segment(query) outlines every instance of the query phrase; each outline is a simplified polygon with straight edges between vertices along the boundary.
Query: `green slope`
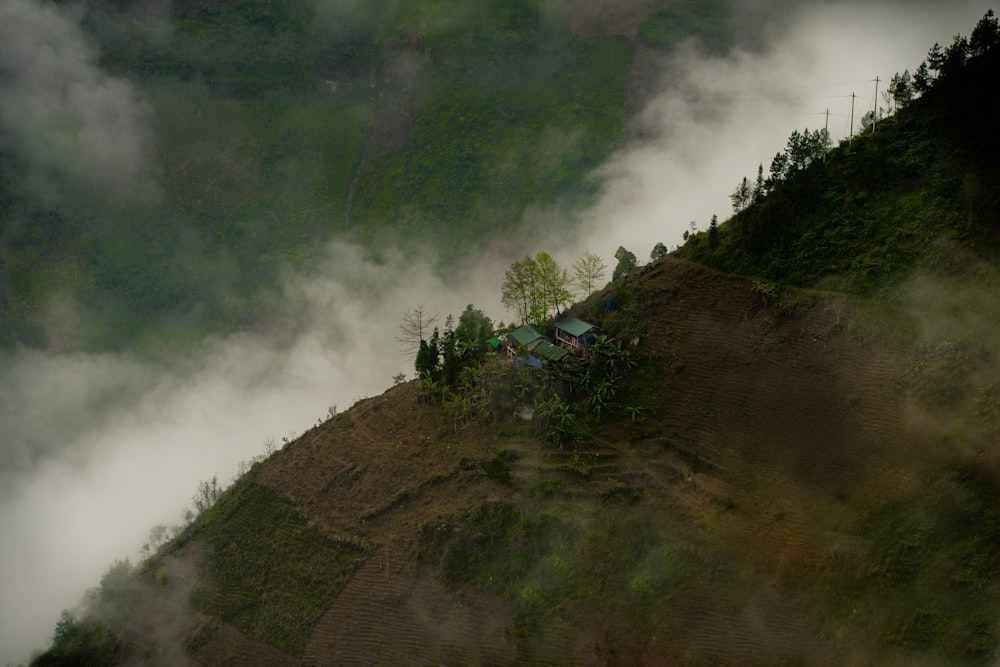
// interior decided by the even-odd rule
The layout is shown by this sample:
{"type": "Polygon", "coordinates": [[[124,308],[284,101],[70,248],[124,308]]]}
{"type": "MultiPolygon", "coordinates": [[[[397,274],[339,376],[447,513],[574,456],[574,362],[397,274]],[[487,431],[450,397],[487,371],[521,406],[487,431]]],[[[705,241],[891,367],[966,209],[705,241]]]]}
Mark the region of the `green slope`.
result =
{"type": "Polygon", "coordinates": [[[995,48],[985,55],[970,59],[964,67],[943,77],[925,94],[869,132],[832,150],[825,163],[817,161],[789,178],[767,196],[720,227],[717,247],[710,245],[707,231],[692,237],[678,254],[732,273],[755,276],[800,287],[821,287],[867,296],[892,296],[917,266],[952,274],[973,268],[970,256],[996,262],[998,249],[997,212],[1000,205],[1000,169],[995,159],[999,145],[988,103],[982,97],[982,86],[1000,72],[1000,55],[995,48]]]}

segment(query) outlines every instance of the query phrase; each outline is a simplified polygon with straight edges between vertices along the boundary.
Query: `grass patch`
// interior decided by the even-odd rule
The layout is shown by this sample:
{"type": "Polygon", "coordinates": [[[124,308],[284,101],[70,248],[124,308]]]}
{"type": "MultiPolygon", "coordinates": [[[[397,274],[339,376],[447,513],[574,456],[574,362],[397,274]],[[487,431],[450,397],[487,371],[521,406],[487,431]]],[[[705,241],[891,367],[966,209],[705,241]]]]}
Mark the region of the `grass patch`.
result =
{"type": "Polygon", "coordinates": [[[729,37],[726,30],[725,9],[722,4],[716,0],[701,0],[703,1],[686,3],[680,7],[654,13],[644,20],[640,28],[640,34],[647,43],[658,48],[670,49],[684,40],[694,38],[712,50],[721,51],[728,45],[729,37]]]}
{"type": "Polygon", "coordinates": [[[502,484],[509,486],[515,486],[508,463],[519,459],[519,454],[513,450],[505,450],[500,452],[493,458],[481,463],[479,467],[483,470],[487,477],[502,484]]]}
{"type": "Polygon", "coordinates": [[[507,503],[487,503],[464,515],[439,518],[422,526],[419,535],[419,556],[421,560],[436,566],[449,586],[477,585],[486,587],[506,597],[511,597],[520,578],[545,551],[546,544],[543,538],[557,528],[554,520],[547,518],[528,519],[518,507],[507,503]]]}
{"type": "Polygon", "coordinates": [[[194,594],[193,601],[197,609],[233,624],[247,636],[294,654],[301,654],[314,623],[341,591],[355,570],[370,552],[357,544],[330,539],[317,528],[309,525],[291,501],[280,497],[269,488],[245,479],[232,486],[196,526],[195,540],[205,546],[204,581],[194,594]]]}
{"type": "MultiPolygon", "coordinates": [[[[576,523],[579,516],[560,519],[545,511],[529,511],[506,503],[486,504],[465,515],[442,517],[421,527],[419,558],[439,571],[445,582],[453,588],[481,585],[515,604],[514,622],[520,650],[529,653],[545,638],[550,623],[566,623],[568,618],[585,618],[595,609],[600,609],[608,627],[624,633],[651,633],[674,594],[690,585],[698,571],[697,560],[686,550],[668,542],[641,504],[641,494],[616,495],[584,523],[576,523]]],[[[556,493],[564,498],[571,493],[561,484],[556,493]]],[[[574,503],[577,513],[583,508],[574,503]]]]}

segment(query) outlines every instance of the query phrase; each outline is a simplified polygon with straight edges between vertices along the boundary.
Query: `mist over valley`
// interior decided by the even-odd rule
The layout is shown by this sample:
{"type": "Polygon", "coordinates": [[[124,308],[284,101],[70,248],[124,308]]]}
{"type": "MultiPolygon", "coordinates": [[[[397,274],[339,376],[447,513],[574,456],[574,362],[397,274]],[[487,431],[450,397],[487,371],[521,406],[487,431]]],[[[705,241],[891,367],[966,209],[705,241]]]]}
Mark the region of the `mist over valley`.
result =
{"type": "MultiPolygon", "coordinates": [[[[984,601],[998,583],[981,572],[995,561],[995,457],[991,435],[995,265],[988,231],[941,241],[933,254],[897,238],[860,259],[813,236],[745,251],[774,214],[810,215],[800,192],[732,217],[734,187],[783,150],[793,130],[828,128],[832,148],[861,133],[865,114],[888,104],[874,87],[920,65],[932,44],[972,31],[988,3],[528,1],[514,2],[188,2],[8,0],[0,15],[0,663],[23,663],[47,646],[63,610],[74,610],[118,558],[140,564],[153,526],[184,527],[183,513],[206,480],[242,484],[219,513],[240,504],[281,520],[341,568],[329,599],[311,600],[320,629],[250,632],[257,620],[235,614],[215,589],[197,586],[192,548],[224,554],[227,525],[212,514],[197,537],[146,574],[147,598],[167,590],[154,654],[120,653],[126,664],[211,663],[224,641],[248,642],[247,654],[278,665],[388,644],[387,634],[356,645],[335,632],[360,584],[386,574],[383,598],[405,600],[387,628],[414,643],[385,649],[396,660],[420,644],[446,663],[473,656],[527,664],[569,650],[580,664],[605,664],[618,637],[624,661],[655,665],[673,650],[661,633],[676,632],[688,652],[733,665],[753,653],[814,664],[861,661],[987,664],[996,658],[997,610],[984,601]],[[589,250],[615,268],[615,248],[628,248],[649,271],[578,296],[575,316],[597,318],[605,299],[629,295],[644,323],[641,364],[621,390],[634,403],[574,424],[574,436],[559,446],[511,426],[456,425],[443,406],[418,400],[414,361],[397,343],[402,316],[420,305],[443,320],[473,305],[497,323],[522,324],[500,301],[510,263],[544,250],[565,268],[589,250]],[[906,547],[905,531],[925,537],[958,591],[971,590],[972,638],[947,621],[959,593],[921,600],[913,589],[933,582],[906,547]],[[449,570],[476,520],[524,540],[475,572],[449,570]],[[685,636],[683,619],[718,619],[726,605],[738,607],[733,653],[713,653],[697,620],[685,636]],[[192,590],[203,612],[223,619],[198,647],[177,615],[192,590]],[[412,618],[458,618],[456,590],[470,600],[455,637],[440,637],[412,618]],[[602,603],[664,622],[638,626],[639,639],[599,613],[602,603]],[[831,602],[814,591],[781,592],[809,577],[849,592],[831,602]],[[620,565],[587,594],[577,578],[603,559],[620,565]],[[733,598],[699,606],[698,594],[719,594],[709,570],[735,585],[733,598]],[[842,428],[799,443],[814,415],[842,428]],[[982,525],[980,536],[946,533],[948,518],[982,525]],[[867,264],[872,256],[914,258],[880,273],[867,264]],[[752,553],[742,580],[729,557],[743,547],[752,553]],[[601,555],[601,542],[633,544],[633,552],[601,555]],[[463,623],[484,628],[482,643],[470,648],[463,623]],[[721,224],[722,250],[708,244],[712,216],[721,224]],[[175,587],[152,585],[157,567],[172,572],[175,587]],[[584,640],[562,630],[566,618],[579,620],[584,640]],[[803,407],[798,413],[766,416],[782,402],[803,407]],[[866,621],[850,621],[847,604],[862,604],[866,621]],[[649,253],[658,242],[676,254],[653,261],[649,253]],[[506,590],[482,578],[500,573],[512,582],[506,590]],[[873,572],[836,570],[838,557],[873,572]],[[821,629],[787,619],[828,617],[821,629]],[[427,438],[427,455],[399,456],[427,438]],[[924,611],[915,621],[899,610],[911,604],[924,611]],[[712,388],[726,374],[743,387],[712,388]],[[866,470],[864,443],[879,443],[866,470]],[[969,465],[982,474],[940,473],[969,465]],[[864,636],[864,622],[890,630],[864,636]]],[[[934,172],[935,206],[983,212],[992,171],[955,153],[956,172],[934,172]]],[[[863,207],[891,177],[827,198],[863,207]]]]}

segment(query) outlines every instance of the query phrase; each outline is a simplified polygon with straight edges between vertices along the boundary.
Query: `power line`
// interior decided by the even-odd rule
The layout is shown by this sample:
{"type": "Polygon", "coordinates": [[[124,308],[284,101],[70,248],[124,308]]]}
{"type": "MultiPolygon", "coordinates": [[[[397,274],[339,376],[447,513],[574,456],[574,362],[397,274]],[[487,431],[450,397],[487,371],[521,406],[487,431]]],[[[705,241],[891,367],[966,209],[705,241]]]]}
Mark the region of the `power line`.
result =
{"type": "Polygon", "coordinates": [[[812,84],[796,86],[790,86],[766,88],[735,89],[731,92],[737,93],[750,92],[758,93],[763,92],[776,92],[788,90],[796,90],[803,89],[854,85],[871,82],[871,79],[848,81],[844,82],[812,84]]]}

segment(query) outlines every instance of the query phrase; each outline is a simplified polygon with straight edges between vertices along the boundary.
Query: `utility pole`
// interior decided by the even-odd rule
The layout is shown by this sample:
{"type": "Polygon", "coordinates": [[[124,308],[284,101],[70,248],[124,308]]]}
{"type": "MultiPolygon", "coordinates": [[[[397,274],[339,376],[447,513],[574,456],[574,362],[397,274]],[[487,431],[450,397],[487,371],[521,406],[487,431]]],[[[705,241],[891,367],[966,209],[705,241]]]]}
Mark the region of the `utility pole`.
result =
{"type": "Polygon", "coordinates": [[[851,106],[850,121],[849,144],[849,149],[852,145],[853,133],[853,124],[854,112],[855,98],[855,94],[856,93],[852,92],[851,99],[852,99],[851,106]]]}
{"type": "Polygon", "coordinates": [[[877,75],[875,81],[875,86],[874,109],[873,116],[872,131],[874,131],[876,127],[879,114],[878,97],[878,90],[879,78],[877,75]]]}
{"type": "Polygon", "coordinates": [[[826,117],[824,129],[824,152],[823,161],[825,165],[828,150],[829,138],[828,128],[829,120],[829,108],[827,108],[825,112],[825,117],[826,117]]]}

